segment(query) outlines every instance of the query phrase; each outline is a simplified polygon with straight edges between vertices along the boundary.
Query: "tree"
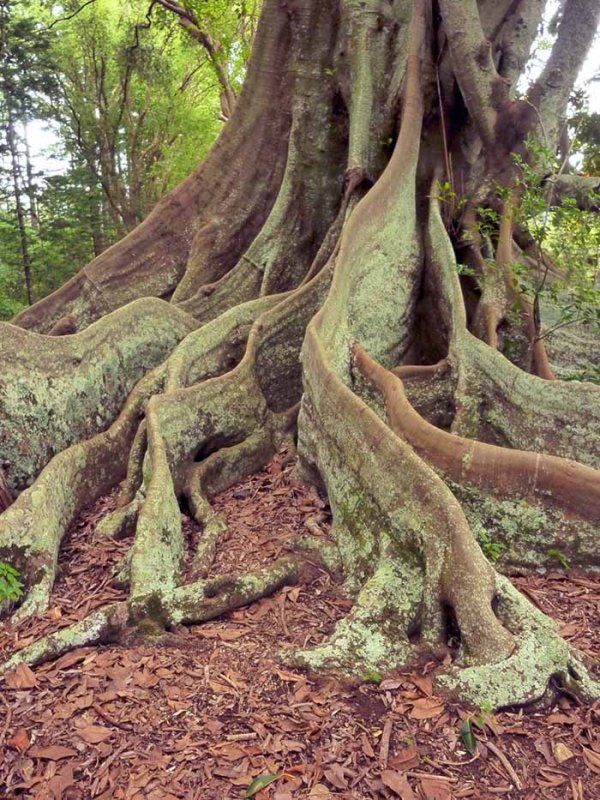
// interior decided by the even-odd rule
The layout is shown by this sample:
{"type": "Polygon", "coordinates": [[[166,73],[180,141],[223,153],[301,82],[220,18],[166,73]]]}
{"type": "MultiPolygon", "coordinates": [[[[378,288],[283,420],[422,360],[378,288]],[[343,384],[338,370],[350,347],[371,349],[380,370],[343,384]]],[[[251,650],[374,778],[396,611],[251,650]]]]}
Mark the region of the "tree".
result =
{"type": "Polygon", "coordinates": [[[159,25],[147,13],[147,4],[133,0],[125,4],[111,0],[98,0],[74,16],[63,19],[51,9],[54,37],[53,52],[57,65],[60,96],[51,111],[60,126],[65,151],[88,170],[90,189],[100,188],[101,205],[99,211],[103,239],[109,244],[141,222],[159,198],[191,169],[195,161],[186,157],[181,140],[193,144],[195,159],[204,154],[217,134],[219,126],[211,103],[202,102],[202,95],[213,94],[212,80],[190,63],[191,46],[168,27],[159,25]],[[172,156],[175,143],[181,165],[176,164],[172,156]]]}
{"type": "Polygon", "coordinates": [[[37,227],[36,199],[27,133],[27,123],[35,113],[41,94],[53,92],[54,84],[49,56],[49,42],[47,37],[28,13],[28,9],[17,11],[12,0],[1,0],[0,8],[0,104],[2,143],[2,155],[7,154],[13,203],[11,210],[18,233],[20,263],[27,302],[31,304],[34,298],[31,247],[31,229],[37,227]]]}
{"type": "Polygon", "coordinates": [[[6,483],[15,499],[0,517],[0,557],[21,571],[26,590],[16,620],[48,607],[61,538],[78,511],[121,480],[120,508],[99,525],[98,535],[136,534],[121,576],[130,586],[130,600],[97,610],[84,620],[24,649],[3,666],[46,659],[77,645],[157,635],[173,624],[206,620],[303,577],[306,551],[340,574],[355,605],[323,648],[289,655],[309,668],[386,669],[418,658],[443,655],[450,627],[460,638],[460,654],[439,682],[474,703],[501,706],[543,697],[559,683],[586,698],[599,693],[580,658],[560,636],[556,625],[532,606],[485,557],[475,535],[493,558],[502,543],[505,568],[540,566],[557,558],[584,565],[593,563],[600,502],[597,442],[592,434],[600,419],[599,387],[555,380],[540,336],[535,304],[516,281],[513,265],[531,244],[517,214],[523,190],[522,170],[535,163],[529,141],[556,148],[571,90],[599,21],[596,0],[567,0],[547,64],[524,98],[514,93],[543,11],[543,2],[428,0],[265,0],[244,88],[217,143],[195,172],[157,205],[146,221],[49,296],[0,329],[6,367],[0,378],[0,446],[6,483]],[[315,536],[298,545],[298,552],[250,575],[207,577],[223,526],[209,504],[213,495],[265,463],[282,440],[295,437],[304,476],[326,492],[333,516],[331,542],[315,536]],[[205,526],[191,583],[179,583],[184,552],[179,501],[205,526]],[[459,276],[456,260],[473,274],[459,276]]]}

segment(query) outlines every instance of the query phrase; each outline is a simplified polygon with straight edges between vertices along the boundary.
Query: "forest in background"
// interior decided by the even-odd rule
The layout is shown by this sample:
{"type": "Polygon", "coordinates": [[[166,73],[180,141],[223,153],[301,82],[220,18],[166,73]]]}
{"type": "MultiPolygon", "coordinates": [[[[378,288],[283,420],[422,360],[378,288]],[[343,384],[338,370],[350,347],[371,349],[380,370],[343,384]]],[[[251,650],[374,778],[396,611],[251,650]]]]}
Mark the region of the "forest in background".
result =
{"type": "Polygon", "coordinates": [[[258,0],[216,0],[181,4],[164,0],[98,0],[55,3],[42,0],[0,0],[0,319],[9,319],[18,311],[55,290],[84,265],[140,223],[160,198],[181,181],[201,160],[229,116],[242,83],[258,13],[258,0]],[[51,143],[40,154],[39,141],[51,143]]]}

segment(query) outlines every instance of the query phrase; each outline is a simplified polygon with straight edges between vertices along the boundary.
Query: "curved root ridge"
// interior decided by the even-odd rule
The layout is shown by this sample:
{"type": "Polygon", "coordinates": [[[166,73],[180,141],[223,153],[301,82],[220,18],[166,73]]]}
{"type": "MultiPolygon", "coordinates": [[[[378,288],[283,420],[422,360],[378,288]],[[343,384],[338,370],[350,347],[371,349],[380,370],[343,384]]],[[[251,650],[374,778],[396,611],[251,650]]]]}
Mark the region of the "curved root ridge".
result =
{"type": "Polygon", "coordinates": [[[514,654],[501,662],[464,668],[439,678],[440,685],[476,705],[497,708],[534,702],[554,693],[553,680],[578,696],[590,700],[600,696],[600,683],[593,680],[573,649],[561,636],[557,624],[544,614],[536,609],[512,585],[505,577],[497,576],[499,608],[498,612],[515,636],[517,644],[514,654]]]}
{"type": "Polygon", "coordinates": [[[21,663],[35,665],[55,658],[76,647],[117,642],[148,633],[155,635],[174,625],[184,623],[192,624],[212,619],[224,613],[255,601],[276,591],[284,585],[296,582],[300,576],[299,560],[289,557],[284,557],[263,568],[240,576],[220,576],[163,591],[156,591],[132,597],[126,602],[115,603],[96,610],[81,621],[47,636],[20,651],[0,666],[0,674],[10,671],[21,663]]]}
{"type": "Polygon", "coordinates": [[[417,626],[418,612],[423,590],[423,581],[420,569],[406,561],[388,558],[383,558],[373,574],[364,584],[349,615],[338,623],[329,641],[316,649],[286,652],[284,658],[291,663],[311,669],[333,669],[360,676],[370,670],[385,671],[414,660],[416,653],[409,640],[409,635],[417,626]]]}
{"type": "Polygon", "coordinates": [[[0,666],[0,674],[7,672],[15,668],[19,663],[25,663],[32,666],[57,657],[77,647],[106,643],[115,639],[125,624],[127,616],[127,603],[116,603],[99,609],[93,612],[84,619],[68,627],[64,628],[41,639],[13,655],[10,659],[0,666]]]}

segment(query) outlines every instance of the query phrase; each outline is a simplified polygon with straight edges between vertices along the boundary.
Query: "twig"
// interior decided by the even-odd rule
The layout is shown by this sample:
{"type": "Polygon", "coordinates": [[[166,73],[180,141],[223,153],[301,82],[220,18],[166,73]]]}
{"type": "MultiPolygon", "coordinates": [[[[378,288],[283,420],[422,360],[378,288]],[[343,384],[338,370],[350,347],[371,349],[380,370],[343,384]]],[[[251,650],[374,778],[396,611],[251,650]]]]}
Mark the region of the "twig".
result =
{"type": "Polygon", "coordinates": [[[90,5],[97,0],[86,0],[80,7],[70,14],[56,19],[48,26],[48,30],[52,28],[59,23],[66,21],[71,19],[77,15],[86,7],[90,5]]]}
{"type": "Polygon", "coordinates": [[[384,725],[380,747],[380,761],[383,769],[387,768],[389,754],[390,740],[393,728],[393,719],[389,716],[384,725]]]}
{"type": "Polygon", "coordinates": [[[517,790],[521,790],[523,788],[520,780],[514,769],[506,756],[493,742],[487,741],[484,745],[488,748],[496,755],[503,765],[514,784],[517,790]]]}
{"type": "Polygon", "coordinates": [[[0,734],[0,746],[3,745],[5,738],[12,721],[12,710],[8,702],[1,693],[0,695],[0,700],[5,706],[7,711],[4,726],[2,731],[0,734]]]}

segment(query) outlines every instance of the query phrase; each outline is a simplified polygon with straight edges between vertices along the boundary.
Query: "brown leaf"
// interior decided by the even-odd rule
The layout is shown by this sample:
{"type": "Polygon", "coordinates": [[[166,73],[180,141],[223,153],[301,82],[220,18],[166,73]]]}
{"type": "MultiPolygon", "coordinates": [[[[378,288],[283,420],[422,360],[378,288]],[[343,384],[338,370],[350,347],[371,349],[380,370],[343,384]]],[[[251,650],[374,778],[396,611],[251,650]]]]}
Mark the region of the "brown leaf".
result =
{"type": "Polygon", "coordinates": [[[417,750],[412,746],[410,746],[405,748],[398,753],[392,756],[389,761],[390,765],[396,769],[405,772],[419,765],[419,756],[417,750]]]}
{"type": "Polygon", "coordinates": [[[397,679],[393,679],[384,679],[379,683],[378,688],[382,690],[391,690],[389,691],[395,690],[399,688],[403,685],[404,681],[397,679]]]}
{"type": "Polygon", "coordinates": [[[413,702],[413,707],[409,716],[414,719],[428,719],[438,716],[443,713],[444,707],[437,699],[430,697],[425,697],[417,700],[413,702]]]}
{"type": "Polygon", "coordinates": [[[79,648],[62,656],[62,657],[57,660],[53,666],[53,670],[65,669],[75,664],[84,660],[90,654],[89,650],[79,648]]]}
{"type": "Polygon", "coordinates": [[[29,747],[30,743],[28,734],[25,728],[18,728],[12,737],[8,741],[7,743],[9,747],[20,752],[25,751],[29,747]]]}
{"type": "Polygon", "coordinates": [[[226,628],[217,631],[218,638],[222,641],[233,641],[238,639],[247,634],[248,630],[247,628],[226,628]]]}
{"type": "Polygon", "coordinates": [[[369,758],[375,758],[375,753],[368,738],[365,733],[361,733],[360,737],[362,745],[363,753],[369,758]]]}
{"type": "Polygon", "coordinates": [[[422,777],[420,780],[422,793],[427,800],[451,800],[451,791],[449,783],[446,779],[428,778],[422,777]]]}
{"type": "Polygon", "coordinates": [[[48,785],[49,789],[51,790],[55,800],[60,800],[63,796],[64,791],[77,782],[74,779],[72,765],[65,765],[60,772],[49,780],[48,785]]]}
{"type": "Polygon", "coordinates": [[[11,688],[17,689],[32,688],[37,687],[37,680],[36,676],[26,664],[20,662],[15,669],[5,675],[6,684],[11,688]]]}
{"type": "Polygon", "coordinates": [[[342,769],[339,764],[333,764],[330,768],[325,770],[324,774],[328,781],[334,786],[339,789],[344,790],[348,789],[348,783],[345,777],[342,769]]]}
{"type": "Polygon", "coordinates": [[[406,777],[400,773],[390,770],[384,770],[381,774],[381,779],[385,786],[389,788],[398,796],[403,800],[417,800],[416,796],[409,784],[406,777]]]}
{"type": "Polygon", "coordinates": [[[577,717],[570,715],[563,714],[559,713],[555,713],[549,715],[546,720],[548,724],[560,724],[573,725],[577,723],[577,717]]]}
{"type": "Polygon", "coordinates": [[[545,788],[553,788],[561,785],[567,782],[567,776],[563,773],[544,767],[540,767],[539,774],[544,780],[538,780],[539,785],[545,788]]]}
{"type": "Polygon", "coordinates": [[[433,694],[432,680],[430,676],[423,676],[415,674],[410,676],[411,682],[421,690],[425,695],[430,696],[433,694]]]}
{"type": "Polygon", "coordinates": [[[78,735],[86,742],[90,744],[97,744],[106,740],[113,735],[113,730],[102,726],[91,724],[93,725],[88,725],[78,730],[78,735]]]}
{"type": "Polygon", "coordinates": [[[321,784],[315,784],[312,788],[308,796],[309,800],[327,800],[333,796],[329,790],[325,785],[321,784]]]}
{"type": "Polygon", "coordinates": [[[600,774],[600,754],[588,748],[583,747],[583,754],[584,760],[586,764],[591,770],[597,774],[600,774]]]}
{"type": "Polygon", "coordinates": [[[35,746],[30,748],[27,755],[33,758],[38,758],[46,760],[57,761],[65,758],[69,758],[77,755],[77,751],[71,748],[64,747],[59,745],[53,745],[55,746],[41,747],[35,746]]]}

